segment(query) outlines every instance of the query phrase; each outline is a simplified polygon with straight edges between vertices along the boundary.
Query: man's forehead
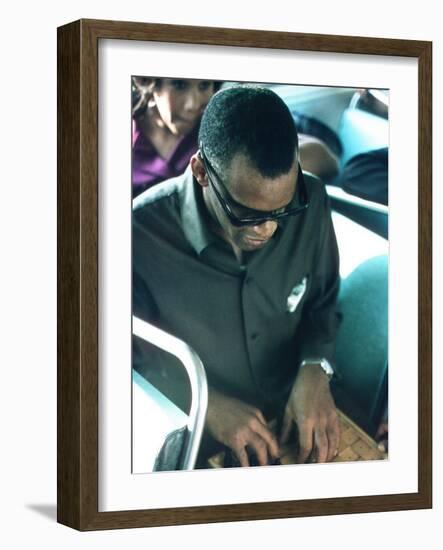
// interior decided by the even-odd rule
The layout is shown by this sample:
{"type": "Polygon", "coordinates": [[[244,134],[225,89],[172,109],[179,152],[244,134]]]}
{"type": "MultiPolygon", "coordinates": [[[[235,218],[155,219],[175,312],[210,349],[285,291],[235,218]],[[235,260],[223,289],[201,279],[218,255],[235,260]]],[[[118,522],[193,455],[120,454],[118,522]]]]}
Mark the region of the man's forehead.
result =
{"type": "Polygon", "coordinates": [[[257,170],[247,156],[242,153],[236,153],[223,177],[223,182],[226,186],[230,194],[235,201],[247,207],[263,211],[275,210],[285,206],[290,203],[295,193],[298,168],[297,160],[295,154],[293,165],[288,173],[272,178],[264,176],[257,170]]]}

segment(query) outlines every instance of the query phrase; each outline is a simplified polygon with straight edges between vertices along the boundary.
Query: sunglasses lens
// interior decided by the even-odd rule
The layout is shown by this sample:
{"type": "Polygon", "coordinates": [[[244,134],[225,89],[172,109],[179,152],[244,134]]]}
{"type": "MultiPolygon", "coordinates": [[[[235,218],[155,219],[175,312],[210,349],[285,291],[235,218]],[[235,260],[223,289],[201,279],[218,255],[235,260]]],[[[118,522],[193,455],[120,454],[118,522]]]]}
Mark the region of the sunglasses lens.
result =
{"type": "Polygon", "coordinates": [[[287,218],[303,211],[310,205],[307,199],[303,176],[300,165],[298,176],[300,183],[300,192],[295,194],[299,195],[299,201],[294,197],[294,201],[298,202],[298,206],[293,205],[288,205],[287,210],[274,215],[264,216],[252,216],[248,217],[245,212],[242,217],[235,214],[235,206],[231,205],[222,195],[217,185],[222,186],[221,182],[215,185],[212,180],[215,176],[217,182],[219,182],[219,177],[205,155],[202,144],[200,142],[200,155],[207,173],[209,181],[215,193],[218,200],[230,221],[231,224],[237,227],[261,225],[268,221],[273,221],[282,222],[287,218]]]}

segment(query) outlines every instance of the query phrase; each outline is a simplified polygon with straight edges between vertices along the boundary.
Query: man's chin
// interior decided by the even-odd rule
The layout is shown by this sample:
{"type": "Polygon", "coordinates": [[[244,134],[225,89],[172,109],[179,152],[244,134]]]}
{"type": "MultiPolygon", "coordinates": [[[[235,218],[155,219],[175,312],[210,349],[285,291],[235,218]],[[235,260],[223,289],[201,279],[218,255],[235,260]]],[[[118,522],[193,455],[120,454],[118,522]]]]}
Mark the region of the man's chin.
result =
{"type": "Polygon", "coordinates": [[[260,249],[264,247],[269,241],[269,239],[264,240],[258,239],[254,239],[247,237],[243,237],[240,246],[241,250],[246,251],[252,251],[260,249]]]}

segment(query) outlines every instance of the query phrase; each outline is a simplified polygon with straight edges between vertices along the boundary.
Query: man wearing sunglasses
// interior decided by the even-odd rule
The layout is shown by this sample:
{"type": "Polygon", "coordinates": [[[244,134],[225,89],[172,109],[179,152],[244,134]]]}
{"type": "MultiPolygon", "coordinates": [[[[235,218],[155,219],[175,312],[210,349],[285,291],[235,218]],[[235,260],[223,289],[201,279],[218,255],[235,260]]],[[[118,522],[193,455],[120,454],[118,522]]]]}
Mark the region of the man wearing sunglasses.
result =
{"type": "MultiPolygon", "coordinates": [[[[299,461],[313,460],[320,462],[331,460],[337,452],[339,433],[337,414],[329,386],[334,358],[334,343],[338,320],[336,301],[339,286],[338,255],[327,196],[321,182],[309,174],[303,174],[299,164],[297,134],[292,116],[283,101],[270,90],[257,87],[238,86],[218,92],[210,101],[202,119],[199,136],[200,146],[185,174],[149,190],[134,201],[133,233],[134,313],[189,343],[200,356],[206,369],[209,385],[209,399],[205,433],[199,463],[220,443],[231,449],[242,466],[248,466],[253,455],[259,465],[271,464],[280,456],[280,445],[289,439],[293,425],[297,428],[300,448],[299,461]],[[268,428],[268,421],[275,417],[280,419],[280,432],[276,435],[268,428]]],[[[147,376],[156,367],[152,357],[142,353],[136,341],[134,347],[134,368],[147,376]]]]}

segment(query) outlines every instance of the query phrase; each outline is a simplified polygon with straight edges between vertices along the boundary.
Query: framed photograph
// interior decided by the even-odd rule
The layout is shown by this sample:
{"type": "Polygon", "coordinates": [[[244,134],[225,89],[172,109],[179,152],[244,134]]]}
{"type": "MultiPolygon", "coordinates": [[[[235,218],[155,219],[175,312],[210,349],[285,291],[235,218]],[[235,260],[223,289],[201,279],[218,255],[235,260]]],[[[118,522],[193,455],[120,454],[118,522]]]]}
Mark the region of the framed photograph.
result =
{"type": "MultiPolygon", "coordinates": [[[[80,20],[58,28],[58,522],[80,530],[124,528],[428,508],[432,507],[432,189],[432,46],[431,42],[91,20],[80,20]],[[335,343],[337,359],[332,368],[327,354],[301,356],[301,366],[332,378],[330,386],[337,408],[340,438],[333,448],[304,456],[303,432],[271,463],[270,454],[230,452],[229,445],[218,447],[201,460],[208,425],[208,389],[228,387],[236,373],[236,344],[211,338],[229,322],[231,335],[241,333],[246,314],[216,310],[211,300],[219,300],[224,282],[215,279],[198,280],[205,230],[195,221],[219,210],[239,232],[212,228],[213,234],[232,245],[230,262],[239,273],[249,269],[245,258],[257,258],[276,232],[279,247],[285,246],[284,229],[318,205],[315,192],[325,196],[338,245],[340,290],[336,290],[343,317],[335,343]],[[233,194],[208,143],[214,123],[200,124],[220,102],[218,121],[233,112],[237,94],[281,105],[298,133],[296,187],[290,199],[233,194]],[[178,210],[181,214],[180,245],[173,247],[162,237],[173,227],[178,210]],[[189,380],[192,394],[183,405],[173,391],[189,380]],[[175,385],[171,383],[169,363],[183,364],[175,385]],[[242,227],[268,228],[272,235],[258,233],[241,234],[242,227]],[[389,422],[389,448],[379,446],[389,422]],[[197,189],[193,204],[182,189],[197,189]],[[161,197],[172,205],[159,216],[161,197]],[[200,307],[211,321],[191,309],[201,301],[200,307]],[[187,268],[190,284],[181,286],[187,268]],[[168,410],[168,425],[159,419],[168,410]]],[[[311,275],[280,281],[285,295],[272,297],[274,271],[266,291],[248,305],[253,325],[264,326],[267,309],[284,308],[263,334],[245,328],[250,363],[260,363],[268,339],[297,325],[310,305],[314,284],[311,275]]],[[[283,417],[263,417],[266,435],[289,431],[285,408],[283,417]]],[[[256,384],[272,406],[273,379],[266,376],[256,384]]],[[[270,142],[281,139],[283,125],[276,123],[270,142]]],[[[277,338],[278,344],[280,365],[290,357],[277,338]]],[[[316,263],[329,266],[334,260],[318,253],[316,263]]],[[[248,124],[255,125],[262,112],[255,106],[248,124]]],[[[237,174],[262,175],[249,165],[237,174]]],[[[221,265],[208,249],[208,266],[221,265]]]]}

